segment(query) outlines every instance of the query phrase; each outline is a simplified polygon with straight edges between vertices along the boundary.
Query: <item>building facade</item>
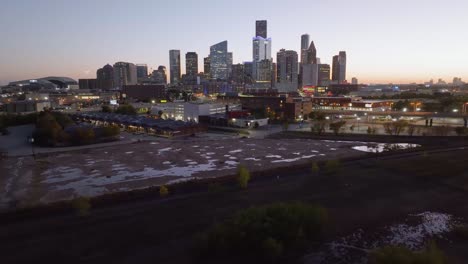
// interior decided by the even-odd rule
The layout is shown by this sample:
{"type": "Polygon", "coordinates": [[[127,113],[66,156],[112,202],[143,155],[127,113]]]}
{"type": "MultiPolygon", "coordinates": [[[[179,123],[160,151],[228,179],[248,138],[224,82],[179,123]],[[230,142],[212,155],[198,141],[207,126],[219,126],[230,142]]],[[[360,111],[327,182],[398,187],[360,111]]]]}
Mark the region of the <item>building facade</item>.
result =
{"type": "Polygon", "coordinates": [[[186,74],[190,76],[195,76],[199,73],[198,70],[198,54],[195,52],[188,52],[185,57],[186,61],[186,74]]]}
{"type": "Polygon", "coordinates": [[[224,80],[224,81],[228,80],[232,61],[232,54],[233,53],[229,54],[228,49],[228,41],[224,41],[214,45],[210,47],[210,71],[211,79],[218,80],[224,80]]]}
{"type": "Polygon", "coordinates": [[[291,92],[297,90],[298,82],[298,55],[296,51],[290,50],[281,49],[277,54],[277,82],[276,86],[279,92],[291,92]]]}
{"type": "Polygon", "coordinates": [[[346,70],[347,58],[346,53],[345,51],[341,51],[340,50],[339,55],[335,55],[333,58],[333,62],[332,67],[333,67],[332,78],[333,81],[340,84],[345,83],[346,79],[346,70]]]}
{"type": "Polygon", "coordinates": [[[135,65],[136,64],[125,62],[118,62],[113,65],[114,72],[114,84],[115,88],[120,89],[122,89],[124,85],[132,85],[137,84],[137,69],[135,65]]]}
{"type": "Polygon", "coordinates": [[[113,89],[114,85],[114,71],[113,66],[112,66],[108,64],[102,68],[98,69],[96,73],[97,77],[97,88],[99,89],[108,90],[113,89]]]}
{"type": "Polygon", "coordinates": [[[181,67],[180,54],[180,50],[171,50],[169,51],[170,63],[170,84],[172,85],[176,85],[180,83],[181,81],[181,67]]]}

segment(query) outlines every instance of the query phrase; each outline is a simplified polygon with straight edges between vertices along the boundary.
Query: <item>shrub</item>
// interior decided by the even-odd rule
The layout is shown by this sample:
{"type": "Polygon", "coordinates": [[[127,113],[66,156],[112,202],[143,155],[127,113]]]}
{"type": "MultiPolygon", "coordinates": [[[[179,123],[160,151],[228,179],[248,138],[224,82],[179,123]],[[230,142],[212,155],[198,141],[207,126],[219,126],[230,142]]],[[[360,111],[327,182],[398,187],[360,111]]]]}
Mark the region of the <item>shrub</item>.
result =
{"type": "Polygon", "coordinates": [[[202,235],[197,242],[199,252],[202,257],[207,258],[213,257],[218,258],[229,257],[249,261],[249,263],[273,263],[283,259],[287,258],[288,262],[303,255],[311,241],[320,241],[322,231],[327,221],[327,214],[326,210],[320,207],[302,203],[278,203],[271,205],[246,209],[239,212],[231,219],[222,224],[215,225],[212,229],[202,235]]]}
{"type": "Polygon", "coordinates": [[[75,210],[78,216],[86,216],[88,215],[91,208],[91,204],[90,199],[89,197],[78,197],[72,201],[72,206],[75,210]]]}
{"type": "Polygon", "coordinates": [[[164,185],[160,187],[159,191],[160,197],[165,197],[169,195],[169,189],[165,186],[164,185]]]}
{"type": "Polygon", "coordinates": [[[115,110],[115,113],[119,114],[128,115],[136,115],[137,113],[136,109],[131,105],[125,104],[121,105],[115,110]]]}
{"type": "Polygon", "coordinates": [[[339,122],[335,122],[330,124],[330,129],[335,133],[333,134],[338,135],[344,126],[345,126],[346,122],[347,121],[337,121],[339,122]]]}
{"type": "Polygon", "coordinates": [[[338,172],[340,168],[340,161],[338,160],[328,160],[325,165],[325,172],[328,174],[334,174],[338,172]]]}
{"type": "Polygon", "coordinates": [[[320,167],[319,167],[317,162],[313,162],[312,165],[311,171],[312,169],[312,174],[316,174],[320,171],[320,167]]]}
{"type": "Polygon", "coordinates": [[[238,181],[240,188],[245,189],[246,189],[250,180],[250,173],[246,166],[242,165],[240,165],[238,169],[238,181]]]}
{"type": "Polygon", "coordinates": [[[372,252],[369,256],[369,264],[443,264],[447,263],[446,258],[441,250],[437,247],[435,243],[431,242],[427,248],[421,251],[412,251],[404,247],[398,246],[389,246],[378,249],[372,252]]]}
{"type": "Polygon", "coordinates": [[[103,105],[102,108],[102,112],[107,113],[111,113],[112,111],[111,107],[107,105],[103,105]]]}
{"type": "Polygon", "coordinates": [[[457,135],[459,136],[463,136],[468,134],[468,128],[464,127],[457,127],[454,129],[457,135]]]}

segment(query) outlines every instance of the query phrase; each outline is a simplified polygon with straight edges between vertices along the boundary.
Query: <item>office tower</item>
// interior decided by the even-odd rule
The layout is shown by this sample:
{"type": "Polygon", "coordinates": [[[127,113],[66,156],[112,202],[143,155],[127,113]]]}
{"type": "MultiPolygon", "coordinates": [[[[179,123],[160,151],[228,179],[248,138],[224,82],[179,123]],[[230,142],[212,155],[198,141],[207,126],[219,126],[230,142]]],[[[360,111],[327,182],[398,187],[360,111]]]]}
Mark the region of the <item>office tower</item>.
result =
{"type": "Polygon", "coordinates": [[[228,73],[228,80],[231,75],[232,73],[233,58],[233,54],[232,52],[228,52],[227,57],[228,73]]]}
{"type": "Polygon", "coordinates": [[[355,77],[352,78],[352,83],[353,85],[357,85],[358,83],[358,79],[355,77]]]}
{"type": "Polygon", "coordinates": [[[153,71],[151,77],[152,81],[157,84],[167,84],[167,74],[166,67],[164,66],[160,66],[159,65],[158,70],[153,71]]]}
{"type": "Polygon", "coordinates": [[[332,78],[333,81],[339,83],[344,83],[346,79],[346,53],[345,51],[341,51],[340,50],[339,55],[335,55],[333,58],[333,62],[332,67],[333,67],[332,78]]]}
{"type": "Polygon", "coordinates": [[[229,74],[230,65],[229,64],[232,59],[232,55],[228,54],[228,41],[224,41],[210,47],[210,70],[211,78],[215,80],[228,80],[229,74]]]}
{"type": "Polygon", "coordinates": [[[301,64],[306,64],[307,58],[307,51],[309,47],[310,36],[307,34],[305,34],[301,36],[301,64]]]}
{"type": "Polygon", "coordinates": [[[277,64],[273,62],[272,61],[271,67],[272,65],[271,76],[271,88],[274,88],[277,80],[277,64]]]}
{"type": "Polygon", "coordinates": [[[258,37],[267,38],[267,21],[265,20],[260,20],[256,21],[256,35],[254,36],[258,37]]]}
{"type": "Polygon", "coordinates": [[[305,64],[318,64],[317,59],[317,51],[314,42],[312,41],[309,46],[306,52],[306,60],[305,64]]]}
{"type": "Polygon", "coordinates": [[[204,72],[205,76],[210,76],[210,57],[205,57],[204,60],[204,72]]]}
{"type": "Polygon", "coordinates": [[[244,62],[244,79],[245,83],[250,84],[252,84],[254,80],[253,77],[253,63],[251,62],[244,62]]]}
{"type": "Polygon", "coordinates": [[[146,64],[138,64],[136,65],[137,73],[137,79],[143,79],[148,77],[148,68],[146,64]]]}
{"type": "Polygon", "coordinates": [[[306,64],[302,65],[302,67],[303,71],[302,72],[302,85],[305,86],[316,86],[318,85],[319,75],[319,65],[315,64],[306,64]]]}
{"type": "Polygon", "coordinates": [[[170,57],[170,84],[175,85],[180,83],[181,79],[181,69],[180,54],[180,50],[171,50],[169,51],[170,57]]]}
{"type": "Polygon", "coordinates": [[[113,88],[114,86],[114,70],[112,66],[108,64],[104,66],[104,67],[97,70],[97,88],[99,89],[108,90],[113,88]]]}
{"type": "Polygon", "coordinates": [[[186,74],[189,76],[196,76],[198,73],[198,56],[196,52],[188,52],[185,57],[186,59],[186,74]]]}
{"type": "Polygon", "coordinates": [[[132,85],[137,84],[137,69],[135,65],[136,64],[125,62],[118,62],[113,65],[114,72],[114,86],[119,89],[122,89],[124,85],[132,85]]]}
{"type": "Polygon", "coordinates": [[[278,81],[277,87],[280,92],[288,92],[297,90],[298,80],[298,55],[296,51],[281,49],[277,54],[277,83],[278,81]]]}
{"type": "Polygon", "coordinates": [[[318,85],[321,86],[328,86],[330,83],[330,65],[326,64],[319,64],[318,75],[318,85]]]}
{"type": "Polygon", "coordinates": [[[245,83],[244,78],[244,64],[236,64],[232,65],[231,81],[237,84],[243,84],[245,83]]]}
{"type": "Polygon", "coordinates": [[[271,38],[267,38],[267,21],[257,21],[256,26],[256,35],[253,39],[253,46],[252,75],[253,79],[257,82],[267,82],[271,81],[271,65],[272,61],[271,52],[272,42],[271,38]]]}

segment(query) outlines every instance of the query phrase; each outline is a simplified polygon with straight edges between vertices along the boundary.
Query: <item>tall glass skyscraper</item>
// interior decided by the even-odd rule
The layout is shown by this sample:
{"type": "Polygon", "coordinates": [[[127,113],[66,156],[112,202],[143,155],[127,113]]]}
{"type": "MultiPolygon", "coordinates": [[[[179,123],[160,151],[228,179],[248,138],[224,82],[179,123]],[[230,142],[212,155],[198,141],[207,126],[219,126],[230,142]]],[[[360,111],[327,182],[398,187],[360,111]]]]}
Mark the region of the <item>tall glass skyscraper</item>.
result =
{"type": "Polygon", "coordinates": [[[230,63],[232,63],[232,53],[228,52],[228,41],[224,41],[210,47],[210,70],[211,78],[217,80],[228,80],[229,76],[229,70],[231,67],[230,63]]]}
{"type": "Polygon", "coordinates": [[[198,56],[196,52],[188,52],[185,57],[186,59],[186,74],[189,76],[196,76],[198,73],[198,56]]]}
{"type": "Polygon", "coordinates": [[[332,75],[332,80],[335,82],[340,83],[344,83],[346,79],[346,65],[347,61],[346,57],[346,53],[345,51],[341,51],[340,50],[339,55],[335,55],[333,58],[333,62],[332,67],[333,68],[332,75]]]}
{"type": "Polygon", "coordinates": [[[256,35],[254,36],[258,37],[267,38],[267,21],[265,20],[260,20],[256,21],[256,35]]]}
{"type": "Polygon", "coordinates": [[[170,59],[170,83],[174,85],[180,83],[181,79],[181,74],[180,55],[180,50],[171,50],[169,51],[170,59]]]}
{"type": "Polygon", "coordinates": [[[277,86],[279,91],[284,92],[288,92],[297,90],[298,82],[298,55],[296,51],[290,50],[281,49],[277,54],[277,78],[278,84],[277,86]]]}
{"type": "Polygon", "coordinates": [[[114,86],[120,89],[122,89],[124,85],[132,85],[137,84],[137,69],[135,65],[136,64],[125,62],[118,62],[113,65],[114,72],[114,86]]]}
{"type": "Polygon", "coordinates": [[[307,34],[305,34],[301,36],[301,64],[306,64],[307,58],[307,51],[309,47],[310,36],[307,34]]]}

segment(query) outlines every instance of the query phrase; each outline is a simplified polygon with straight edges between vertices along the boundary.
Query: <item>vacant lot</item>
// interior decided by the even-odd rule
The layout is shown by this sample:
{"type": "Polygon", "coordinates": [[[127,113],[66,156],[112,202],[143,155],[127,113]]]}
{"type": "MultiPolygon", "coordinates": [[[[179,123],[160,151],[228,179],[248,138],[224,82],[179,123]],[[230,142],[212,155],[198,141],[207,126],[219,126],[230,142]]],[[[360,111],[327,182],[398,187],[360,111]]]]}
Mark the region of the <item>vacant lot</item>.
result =
{"type": "MultiPolygon", "coordinates": [[[[209,188],[204,191],[189,195],[171,196],[166,200],[151,197],[110,207],[92,208],[89,216],[79,217],[72,214],[51,215],[39,218],[20,218],[13,220],[1,220],[0,234],[2,263],[30,263],[40,259],[47,262],[74,263],[193,263],[193,256],[190,251],[195,234],[230,216],[239,209],[280,201],[300,201],[320,204],[329,209],[330,217],[325,240],[331,243],[358,234],[365,240],[356,242],[361,246],[371,248],[371,242],[376,241],[374,235],[389,227],[412,221],[411,215],[421,215],[430,219],[449,216],[459,222],[465,222],[468,217],[468,175],[466,171],[466,161],[467,149],[443,153],[428,153],[415,156],[369,159],[344,163],[336,174],[325,174],[311,175],[310,170],[293,174],[282,174],[279,180],[275,177],[269,180],[252,181],[247,190],[241,191],[234,185],[220,186],[215,192],[209,188]]],[[[468,263],[467,251],[468,241],[455,237],[445,240],[446,233],[436,238],[439,245],[450,258],[449,263],[468,263]]],[[[311,245],[311,251],[324,251],[325,245],[311,245]]],[[[350,260],[345,263],[355,263],[350,260]]]]}
{"type": "Polygon", "coordinates": [[[367,144],[356,142],[342,142],[290,139],[286,140],[234,139],[227,140],[157,141],[147,141],[131,144],[73,151],[57,154],[41,154],[35,159],[28,157],[11,158],[0,162],[1,175],[0,180],[0,190],[3,190],[0,199],[0,208],[32,206],[38,204],[72,199],[79,196],[92,196],[138,189],[200,178],[210,178],[235,174],[239,163],[254,171],[288,166],[292,164],[308,163],[314,160],[355,156],[364,154],[350,148],[353,146],[367,144]]]}

